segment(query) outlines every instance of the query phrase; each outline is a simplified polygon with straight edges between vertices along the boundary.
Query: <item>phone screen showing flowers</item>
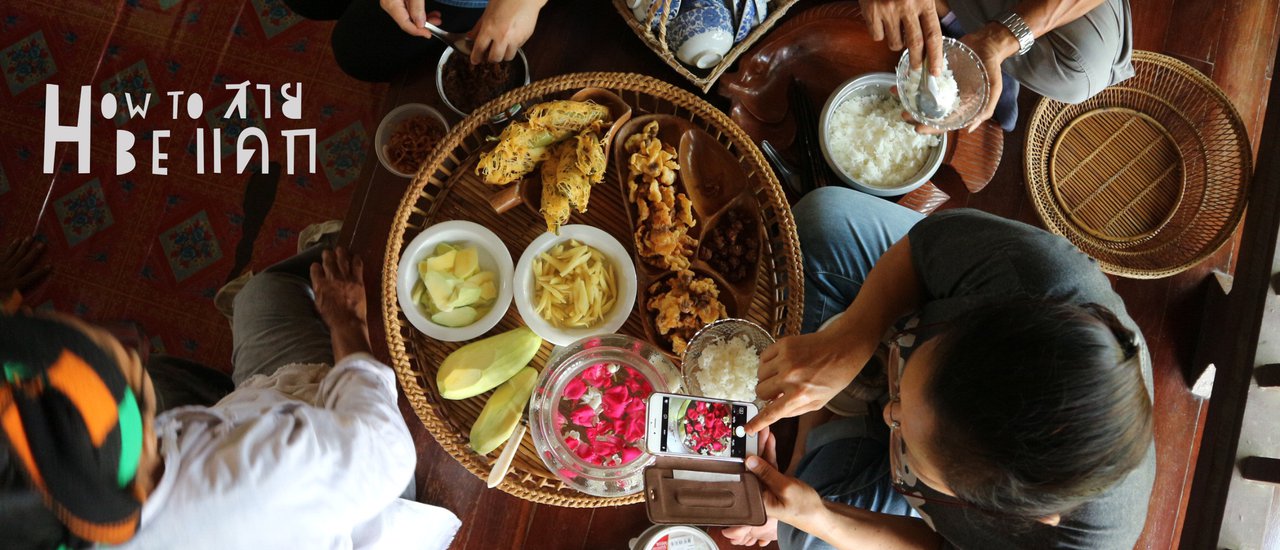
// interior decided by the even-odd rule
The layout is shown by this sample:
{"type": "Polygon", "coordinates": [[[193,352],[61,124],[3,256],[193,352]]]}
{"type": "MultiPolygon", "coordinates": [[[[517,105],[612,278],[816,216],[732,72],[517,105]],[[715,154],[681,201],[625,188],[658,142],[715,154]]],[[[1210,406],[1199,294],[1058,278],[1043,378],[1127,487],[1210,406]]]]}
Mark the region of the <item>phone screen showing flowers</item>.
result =
{"type": "Polygon", "coordinates": [[[746,452],[746,440],[744,426],[747,420],[747,407],[742,404],[702,399],[664,396],[662,406],[663,417],[660,450],[665,453],[706,456],[711,457],[744,459],[746,452]]]}

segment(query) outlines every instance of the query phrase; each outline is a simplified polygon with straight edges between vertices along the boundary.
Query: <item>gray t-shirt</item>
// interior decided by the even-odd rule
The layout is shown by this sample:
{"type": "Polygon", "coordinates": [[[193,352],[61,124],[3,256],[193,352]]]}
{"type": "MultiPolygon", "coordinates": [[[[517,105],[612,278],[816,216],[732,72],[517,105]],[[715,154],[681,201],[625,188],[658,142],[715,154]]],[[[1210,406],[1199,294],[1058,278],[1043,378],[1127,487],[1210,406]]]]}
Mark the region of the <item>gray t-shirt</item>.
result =
{"type": "MultiPolygon", "coordinates": [[[[1065,239],[1031,226],[970,209],[944,211],[922,220],[908,233],[913,263],[926,293],[919,316],[921,326],[949,320],[982,305],[1024,297],[1038,297],[1080,303],[1096,303],[1111,309],[1128,328],[1139,331],[1096,263],[1065,239]]],[[[1033,522],[1021,525],[977,510],[932,504],[915,507],[947,542],[957,548],[991,550],[1006,548],[1065,549],[1132,549],[1144,526],[1155,473],[1154,441],[1142,463],[1128,476],[1094,500],[1065,515],[1056,528],[1033,522]]],[[[1149,395],[1153,393],[1149,355],[1142,345],[1142,369],[1149,395]]],[[[919,487],[928,495],[928,487],[919,487]]]]}

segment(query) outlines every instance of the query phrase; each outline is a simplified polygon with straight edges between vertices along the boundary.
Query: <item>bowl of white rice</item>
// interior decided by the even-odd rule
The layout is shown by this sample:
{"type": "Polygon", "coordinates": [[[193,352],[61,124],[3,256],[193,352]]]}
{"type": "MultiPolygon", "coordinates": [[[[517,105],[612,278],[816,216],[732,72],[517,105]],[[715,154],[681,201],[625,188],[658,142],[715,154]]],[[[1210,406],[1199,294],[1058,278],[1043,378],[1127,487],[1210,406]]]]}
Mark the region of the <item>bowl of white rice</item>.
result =
{"type": "Polygon", "coordinates": [[[947,135],[926,135],[917,133],[913,125],[902,119],[903,106],[891,89],[897,83],[894,73],[869,73],[845,82],[834,91],[823,108],[819,123],[821,148],[826,161],[842,180],[853,188],[876,196],[893,197],[909,193],[927,182],[940,167],[947,143],[947,135]]]}
{"type": "Polygon", "coordinates": [[[775,340],[767,331],[751,321],[730,318],[713,322],[700,329],[690,341],[682,358],[682,370],[686,392],[691,395],[732,401],[760,403],[756,396],[756,387],[758,379],[759,358],[775,340]]]}
{"type": "Polygon", "coordinates": [[[915,98],[920,86],[922,75],[920,68],[913,69],[910,64],[910,53],[904,50],[897,65],[895,80],[904,100],[906,109],[915,119],[929,126],[946,131],[956,130],[967,127],[982,110],[990,93],[990,83],[982,60],[973,50],[963,43],[948,37],[943,39],[943,75],[934,79],[939,92],[937,97],[939,106],[946,113],[938,118],[930,118],[915,106],[915,98]]]}

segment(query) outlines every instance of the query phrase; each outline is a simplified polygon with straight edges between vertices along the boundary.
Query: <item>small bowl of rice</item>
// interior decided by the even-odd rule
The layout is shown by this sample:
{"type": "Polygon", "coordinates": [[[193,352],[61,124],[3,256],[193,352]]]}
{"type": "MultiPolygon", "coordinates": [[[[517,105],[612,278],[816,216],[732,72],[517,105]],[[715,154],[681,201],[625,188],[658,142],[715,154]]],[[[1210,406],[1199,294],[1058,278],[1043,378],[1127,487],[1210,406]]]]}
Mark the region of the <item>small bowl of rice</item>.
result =
{"type": "Polygon", "coordinates": [[[844,182],[855,189],[875,196],[894,197],[908,193],[928,182],[940,167],[947,144],[947,135],[928,135],[916,133],[914,126],[902,119],[903,105],[891,90],[897,81],[894,73],[869,73],[845,82],[835,90],[824,105],[819,123],[821,149],[826,161],[844,182]]]}
{"type": "Polygon", "coordinates": [[[904,50],[897,65],[895,78],[898,90],[909,92],[901,95],[908,113],[917,120],[929,126],[946,131],[957,130],[967,127],[985,106],[990,92],[990,83],[982,60],[973,50],[960,41],[947,37],[943,39],[944,65],[942,76],[934,79],[939,92],[937,97],[939,105],[946,114],[938,118],[929,118],[915,104],[915,93],[919,90],[922,77],[921,68],[911,69],[909,51],[904,50]]]}
{"type": "Polygon", "coordinates": [[[730,318],[716,321],[707,325],[697,332],[690,341],[682,358],[682,370],[686,392],[691,395],[732,401],[761,403],[756,396],[756,388],[760,358],[767,347],[773,344],[774,338],[765,330],[751,321],[730,318]]]}

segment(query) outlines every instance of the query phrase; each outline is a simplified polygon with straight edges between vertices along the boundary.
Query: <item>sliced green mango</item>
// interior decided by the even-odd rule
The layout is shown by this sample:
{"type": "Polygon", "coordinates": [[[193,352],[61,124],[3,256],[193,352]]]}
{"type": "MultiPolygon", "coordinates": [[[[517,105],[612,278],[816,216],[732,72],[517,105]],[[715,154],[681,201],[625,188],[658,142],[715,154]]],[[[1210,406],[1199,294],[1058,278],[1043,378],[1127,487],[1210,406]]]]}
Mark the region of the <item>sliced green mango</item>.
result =
{"type": "Polygon", "coordinates": [[[449,311],[443,311],[432,315],[431,320],[437,324],[448,327],[461,327],[469,325],[474,322],[478,318],[478,314],[477,310],[469,306],[455,307],[449,311]]]}
{"type": "Polygon", "coordinates": [[[442,397],[448,399],[466,399],[488,391],[509,379],[527,365],[537,353],[543,342],[529,327],[521,327],[507,332],[470,343],[454,351],[441,364],[437,376],[437,383],[442,397]],[[470,376],[454,375],[455,370],[478,369],[484,373],[477,379],[470,376]]]}
{"type": "Polygon", "coordinates": [[[496,298],[497,292],[495,284],[491,281],[486,281],[480,285],[480,300],[485,301],[493,300],[496,298]]]}
{"type": "Polygon", "coordinates": [[[491,271],[483,271],[466,278],[465,282],[473,284],[477,286],[481,286],[486,282],[491,282],[495,281],[495,274],[491,271]]]}
{"type": "Polygon", "coordinates": [[[441,312],[447,312],[453,309],[450,304],[458,280],[450,275],[446,275],[436,271],[428,271],[423,279],[427,293],[436,309],[441,312]]]}
{"type": "Polygon", "coordinates": [[[482,290],[478,287],[464,282],[456,288],[454,296],[450,303],[450,307],[457,308],[465,306],[470,306],[476,303],[481,299],[482,290]]]}
{"type": "Polygon", "coordinates": [[[468,247],[457,251],[453,267],[453,274],[458,277],[465,278],[472,276],[478,271],[478,253],[475,247],[468,247]]]}
{"type": "Polygon", "coordinates": [[[429,271],[435,271],[443,273],[452,273],[455,263],[457,255],[456,251],[451,250],[440,255],[431,257],[427,261],[427,266],[429,271]]]}
{"type": "Polygon", "coordinates": [[[411,301],[416,304],[421,302],[426,289],[421,279],[420,279],[414,283],[411,293],[411,301]]]}
{"type": "Polygon", "coordinates": [[[458,248],[448,243],[439,243],[436,247],[433,255],[442,255],[450,251],[454,251],[458,248]]]}
{"type": "Polygon", "coordinates": [[[524,367],[492,394],[472,427],[470,434],[470,443],[473,450],[482,455],[490,453],[508,439],[517,426],[524,412],[525,407],[534,389],[538,373],[534,368],[524,367]]]}

